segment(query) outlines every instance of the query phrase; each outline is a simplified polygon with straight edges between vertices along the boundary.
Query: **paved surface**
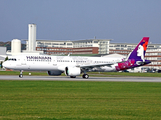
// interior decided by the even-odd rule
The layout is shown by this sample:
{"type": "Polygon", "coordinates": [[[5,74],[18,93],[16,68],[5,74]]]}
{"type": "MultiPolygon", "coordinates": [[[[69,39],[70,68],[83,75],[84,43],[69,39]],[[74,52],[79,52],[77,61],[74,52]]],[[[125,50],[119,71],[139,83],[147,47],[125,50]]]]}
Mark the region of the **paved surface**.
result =
{"type": "Polygon", "coordinates": [[[71,78],[67,76],[25,76],[22,78],[17,77],[19,76],[9,76],[1,75],[0,78],[0,80],[42,80],[46,81],[44,80],[51,81],[114,81],[129,82],[161,82],[161,78],[155,77],[91,77],[88,79],[83,79],[83,78],[79,76],[76,78],[71,78]]]}

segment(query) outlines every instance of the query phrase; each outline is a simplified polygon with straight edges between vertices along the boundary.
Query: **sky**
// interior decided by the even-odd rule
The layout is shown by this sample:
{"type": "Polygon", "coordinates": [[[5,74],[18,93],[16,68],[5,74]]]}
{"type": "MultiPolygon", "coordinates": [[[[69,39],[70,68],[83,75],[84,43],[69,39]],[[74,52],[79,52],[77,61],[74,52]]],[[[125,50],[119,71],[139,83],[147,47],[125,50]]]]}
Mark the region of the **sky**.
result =
{"type": "Polygon", "coordinates": [[[90,39],[94,39],[94,35],[98,39],[114,39],[110,42],[115,43],[137,43],[144,37],[150,37],[150,43],[161,43],[161,0],[0,0],[0,41],[7,42],[5,41],[10,41],[13,39],[18,39],[22,40],[24,39],[28,39],[28,24],[33,23],[37,25],[37,31],[36,38],[43,40],[75,40],[90,39]]]}

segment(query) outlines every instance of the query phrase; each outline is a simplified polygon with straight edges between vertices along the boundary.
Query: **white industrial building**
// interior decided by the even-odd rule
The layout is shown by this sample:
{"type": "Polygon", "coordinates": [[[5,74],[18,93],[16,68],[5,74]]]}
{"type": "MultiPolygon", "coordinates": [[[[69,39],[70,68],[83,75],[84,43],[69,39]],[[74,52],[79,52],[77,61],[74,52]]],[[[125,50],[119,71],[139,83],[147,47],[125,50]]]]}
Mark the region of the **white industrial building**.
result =
{"type": "Polygon", "coordinates": [[[8,50],[6,54],[9,55],[19,55],[21,52],[21,40],[17,39],[13,39],[11,42],[11,52],[9,49],[9,52],[8,50]]]}
{"type": "Polygon", "coordinates": [[[28,41],[26,45],[26,51],[35,51],[36,49],[35,50],[36,46],[36,24],[29,24],[28,27],[28,41]]]}
{"type": "Polygon", "coordinates": [[[24,54],[28,54],[32,55],[30,54],[37,55],[42,54],[44,53],[40,51],[36,51],[36,24],[29,24],[28,27],[28,40],[27,48],[28,49],[21,51],[21,40],[17,39],[13,39],[11,42],[11,51],[7,51],[7,53],[5,54],[10,55],[19,55],[24,54]]]}

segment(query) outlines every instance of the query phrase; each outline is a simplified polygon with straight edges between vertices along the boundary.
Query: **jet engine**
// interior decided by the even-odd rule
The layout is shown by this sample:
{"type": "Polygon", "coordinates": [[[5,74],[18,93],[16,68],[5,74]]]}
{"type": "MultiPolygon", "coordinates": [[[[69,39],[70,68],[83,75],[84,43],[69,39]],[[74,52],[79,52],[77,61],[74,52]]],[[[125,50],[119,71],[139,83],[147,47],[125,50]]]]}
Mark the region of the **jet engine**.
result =
{"type": "Polygon", "coordinates": [[[81,74],[81,69],[78,67],[66,67],[65,70],[65,74],[68,76],[72,76],[70,77],[74,76],[72,77],[77,76],[81,74]]]}
{"type": "Polygon", "coordinates": [[[62,74],[62,71],[56,70],[52,71],[48,71],[48,73],[47,71],[48,75],[53,76],[58,76],[62,74]]]}

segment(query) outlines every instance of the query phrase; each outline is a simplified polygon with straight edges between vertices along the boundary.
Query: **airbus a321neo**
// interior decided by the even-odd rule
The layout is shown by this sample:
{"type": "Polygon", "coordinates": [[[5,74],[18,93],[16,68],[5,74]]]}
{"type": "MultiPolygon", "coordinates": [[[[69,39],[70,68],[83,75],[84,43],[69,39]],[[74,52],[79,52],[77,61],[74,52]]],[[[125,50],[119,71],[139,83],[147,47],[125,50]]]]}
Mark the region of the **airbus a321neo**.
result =
{"type": "Polygon", "coordinates": [[[51,75],[56,76],[60,75],[64,72],[66,75],[71,77],[72,78],[76,78],[74,77],[78,76],[83,73],[82,77],[87,79],[90,76],[85,72],[94,71],[102,71],[106,72],[119,71],[133,68],[145,65],[151,63],[151,61],[147,60],[145,60],[145,54],[147,47],[149,39],[149,37],[143,37],[143,38],[136,47],[128,56],[126,59],[111,57],[89,57],[69,56],[59,56],[39,55],[27,55],[13,56],[9,56],[9,59],[2,64],[6,68],[16,70],[20,70],[20,74],[19,77],[22,78],[23,76],[23,70],[29,70],[48,71],[48,75],[51,75]]]}

